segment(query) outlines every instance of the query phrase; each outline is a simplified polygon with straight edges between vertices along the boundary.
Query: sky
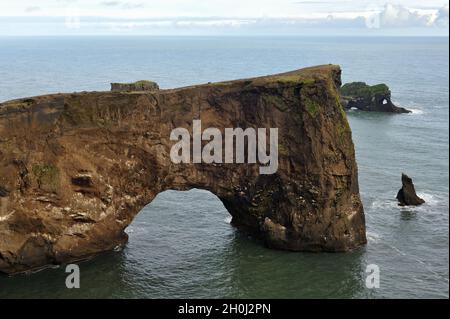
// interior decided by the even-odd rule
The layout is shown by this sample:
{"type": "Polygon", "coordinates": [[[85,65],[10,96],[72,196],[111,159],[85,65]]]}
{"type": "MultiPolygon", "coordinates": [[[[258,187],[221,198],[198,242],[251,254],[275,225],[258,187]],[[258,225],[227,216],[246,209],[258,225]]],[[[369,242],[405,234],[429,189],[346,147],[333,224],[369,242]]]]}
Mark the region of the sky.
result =
{"type": "Polygon", "coordinates": [[[379,0],[185,0],[18,0],[12,1],[0,0],[0,36],[37,35],[314,35],[415,35],[448,36],[449,30],[449,0],[379,0]]]}

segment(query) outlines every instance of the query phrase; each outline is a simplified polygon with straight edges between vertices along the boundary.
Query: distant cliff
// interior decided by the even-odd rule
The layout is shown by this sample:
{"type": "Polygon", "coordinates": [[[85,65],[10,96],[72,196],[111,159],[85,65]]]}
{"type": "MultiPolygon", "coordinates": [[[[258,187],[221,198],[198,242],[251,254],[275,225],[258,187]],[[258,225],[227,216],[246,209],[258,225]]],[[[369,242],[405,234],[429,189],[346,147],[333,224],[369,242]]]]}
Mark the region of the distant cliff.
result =
{"type": "Polygon", "coordinates": [[[366,243],[364,212],[359,193],[354,147],[346,115],[339,102],[340,67],[332,65],[325,65],[276,75],[167,90],[145,91],[90,92],[46,95],[0,103],[0,271],[11,273],[88,258],[100,252],[122,246],[127,240],[125,229],[137,214],[161,192],[169,189],[186,190],[193,188],[206,189],[217,195],[232,216],[232,225],[261,239],[270,247],[298,251],[348,251],[366,243]],[[275,127],[279,129],[279,169],[274,175],[259,175],[259,164],[174,164],[168,156],[173,143],[168,136],[175,127],[184,127],[191,132],[193,119],[201,119],[203,127],[228,128],[240,127],[264,128],[275,127]]]}
{"type": "Polygon", "coordinates": [[[391,92],[389,88],[386,84],[381,84],[370,86],[363,82],[351,82],[353,83],[348,83],[342,86],[340,90],[342,97],[341,102],[346,109],[355,108],[364,111],[399,113],[410,113],[411,111],[394,105],[391,100],[391,92]]]}

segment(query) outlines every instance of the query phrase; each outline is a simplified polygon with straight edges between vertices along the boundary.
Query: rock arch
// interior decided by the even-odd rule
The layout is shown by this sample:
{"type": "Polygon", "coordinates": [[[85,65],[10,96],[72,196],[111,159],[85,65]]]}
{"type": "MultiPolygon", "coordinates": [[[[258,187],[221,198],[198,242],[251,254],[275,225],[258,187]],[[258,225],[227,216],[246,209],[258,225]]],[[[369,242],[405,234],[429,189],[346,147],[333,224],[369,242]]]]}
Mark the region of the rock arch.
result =
{"type": "Polygon", "coordinates": [[[364,215],[358,188],[357,171],[351,134],[345,114],[339,102],[340,68],[332,64],[264,77],[201,85],[170,90],[130,92],[90,92],[48,95],[0,103],[0,271],[14,273],[48,265],[82,259],[124,244],[127,240],[124,230],[136,214],[160,192],[170,189],[185,190],[192,188],[206,189],[218,196],[232,216],[234,225],[263,239],[269,247],[298,251],[346,251],[366,243],[364,215]],[[262,127],[279,127],[279,169],[274,175],[259,175],[259,164],[173,164],[168,156],[173,142],[168,137],[175,126],[191,129],[192,119],[201,119],[205,127],[262,127]]]}

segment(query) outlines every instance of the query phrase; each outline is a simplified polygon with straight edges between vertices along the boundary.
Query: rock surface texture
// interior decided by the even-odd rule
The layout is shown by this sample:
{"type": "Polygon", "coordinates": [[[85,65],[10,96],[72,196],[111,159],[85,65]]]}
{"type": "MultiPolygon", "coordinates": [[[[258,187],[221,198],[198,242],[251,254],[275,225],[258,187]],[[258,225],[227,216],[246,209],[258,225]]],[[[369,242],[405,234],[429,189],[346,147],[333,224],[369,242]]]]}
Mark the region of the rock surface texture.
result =
{"type": "Polygon", "coordinates": [[[158,193],[171,189],[182,190],[197,188],[208,190],[217,195],[232,216],[232,224],[264,241],[269,247],[297,251],[348,251],[366,243],[364,211],[359,194],[356,162],[350,128],[339,99],[340,67],[332,65],[324,65],[277,75],[151,92],[95,92],[47,95],[0,103],[0,272],[15,273],[55,264],[81,260],[124,245],[127,240],[125,229],[144,206],[150,203],[158,193]],[[279,128],[279,170],[274,175],[259,175],[259,164],[174,164],[168,155],[174,142],[168,138],[175,127],[184,127],[192,131],[192,119],[201,119],[202,127],[231,128],[279,128]]]}
{"type": "Polygon", "coordinates": [[[422,204],[426,202],[421,198],[417,196],[414,185],[411,178],[408,176],[404,174],[402,174],[402,187],[398,192],[397,197],[396,197],[399,202],[400,207],[401,206],[405,206],[410,205],[417,206],[422,204]]]}
{"type": "Polygon", "coordinates": [[[363,82],[351,82],[353,83],[348,83],[342,86],[340,91],[342,96],[341,103],[347,109],[355,108],[364,111],[398,113],[411,113],[411,111],[394,105],[391,100],[391,92],[388,86],[384,84],[381,84],[370,86],[363,82]]]}

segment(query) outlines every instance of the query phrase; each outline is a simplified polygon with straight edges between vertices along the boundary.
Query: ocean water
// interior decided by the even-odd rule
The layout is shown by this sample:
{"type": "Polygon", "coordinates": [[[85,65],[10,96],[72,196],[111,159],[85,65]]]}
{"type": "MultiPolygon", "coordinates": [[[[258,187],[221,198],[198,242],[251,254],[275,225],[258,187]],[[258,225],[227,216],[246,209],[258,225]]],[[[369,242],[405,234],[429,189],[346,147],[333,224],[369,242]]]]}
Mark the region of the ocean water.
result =
{"type": "Polygon", "coordinates": [[[203,297],[258,298],[449,298],[449,38],[397,38],[227,37],[89,37],[41,38],[0,38],[0,101],[53,92],[69,92],[87,90],[109,90],[109,83],[145,79],[154,80],[165,88],[276,73],[313,65],[331,63],[340,64],[343,70],[343,81],[365,81],[371,84],[383,82],[390,86],[395,104],[414,110],[412,114],[384,114],[349,111],[348,118],[352,129],[359,169],[360,190],[366,213],[368,246],[349,253],[299,253],[271,250],[229,226],[230,216],[217,197],[207,191],[193,190],[186,192],[169,191],[162,193],[140,213],[128,228],[129,242],[123,250],[104,254],[90,261],[81,263],[81,288],[69,290],[65,286],[65,267],[49,269],[36,273],[11,277],[0,276],[0,298],[90,297],[109,298],[199,298],[203,297]],[[417,208],[398,207],[395,197],[401,185],[400,178],[402,171],[412,176],[418,192],[427,203],[417,208]],[[380,268],[380,288],[366,289],[366,266],[374,263],[380,268]]]}

